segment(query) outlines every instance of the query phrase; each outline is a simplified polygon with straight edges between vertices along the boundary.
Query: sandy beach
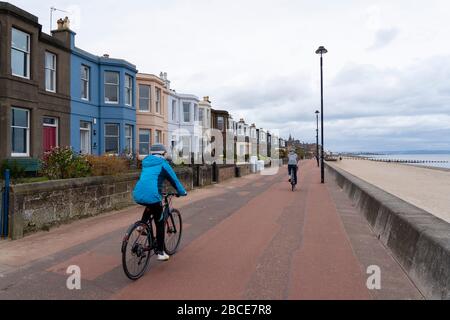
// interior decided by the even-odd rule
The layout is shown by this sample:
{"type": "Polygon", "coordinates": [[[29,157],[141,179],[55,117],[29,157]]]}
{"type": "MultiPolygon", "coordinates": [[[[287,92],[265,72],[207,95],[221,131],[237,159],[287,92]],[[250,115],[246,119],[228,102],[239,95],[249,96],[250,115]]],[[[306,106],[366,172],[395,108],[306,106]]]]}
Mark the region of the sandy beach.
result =
{"type": "Polygon", "coordinates": [[[383,163],[364,160],[351,160],[345,159],[341,161],[329,163],[331,166],[335,166],[344,170],[355,176],[388,192],[450,223],[450,171],[431,169],[392,163],[383,163]]]}

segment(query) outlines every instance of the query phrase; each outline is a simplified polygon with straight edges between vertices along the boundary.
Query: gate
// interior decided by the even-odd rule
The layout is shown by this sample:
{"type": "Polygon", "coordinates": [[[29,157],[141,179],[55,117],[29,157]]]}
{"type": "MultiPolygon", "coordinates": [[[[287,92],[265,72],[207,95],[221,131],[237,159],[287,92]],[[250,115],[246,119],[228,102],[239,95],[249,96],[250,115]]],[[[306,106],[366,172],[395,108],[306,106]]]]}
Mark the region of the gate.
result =
{"type": "Polygon", "coordinates": [[[200,185],[200,165],[193,165],[192,170],[193,168],[193,187],[199,187],[200,185]]]}
{"type": "Polygon", "coordinates": [[[5,169],[4,176],[4,181],[0,179],[0,238],[7,238],[9,234],[9,223],[8,219],[9,207],[9,193],[10,175],[10,171],[5,169]]]}

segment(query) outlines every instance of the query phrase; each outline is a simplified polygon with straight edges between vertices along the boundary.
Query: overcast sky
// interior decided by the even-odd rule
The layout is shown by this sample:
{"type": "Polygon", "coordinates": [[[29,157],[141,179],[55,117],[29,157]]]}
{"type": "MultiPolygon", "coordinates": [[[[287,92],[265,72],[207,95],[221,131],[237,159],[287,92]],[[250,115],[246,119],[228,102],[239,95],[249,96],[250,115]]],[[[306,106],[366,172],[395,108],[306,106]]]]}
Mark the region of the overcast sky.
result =
{"type": "MultiPolygon", "coordinates": [[[[324,56],[325,78],[325,135],[327,149],[337,151],[450,150],[450,1],[446,0],[339,0],[130,0],[126,1],[74,0],[16,0],[14,4],[38,16],[44,30],[48,33],[51,5],[70,12],[73,28],[77,33],[76,45],[98,55],[109,53],[112,57],[123,58],[137,65],[140,72],[157,74],[161,71],[167,72],[173,89],[201,97],[209,95],[215,107],[230,110],[236,119],[244,117],[246,121],[268,129],[279,129],[284,137],[290,133],[302,141],[315,142],[315,112],[320,106],[320,64],[315,51],[319,45],[324,45],[330,52],[324,56]]],[[[57,18],[66,14],[57,12],[54,17],[54,26],[57,18]]]]}

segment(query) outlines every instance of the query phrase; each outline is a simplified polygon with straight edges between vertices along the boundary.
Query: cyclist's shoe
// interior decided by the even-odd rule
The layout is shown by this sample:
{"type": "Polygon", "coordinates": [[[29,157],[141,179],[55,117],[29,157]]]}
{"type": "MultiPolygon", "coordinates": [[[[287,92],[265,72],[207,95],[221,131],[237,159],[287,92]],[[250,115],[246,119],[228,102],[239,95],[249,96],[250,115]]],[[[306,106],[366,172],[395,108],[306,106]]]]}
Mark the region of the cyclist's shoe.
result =
{"type": "Polygon", "coordinates": [[[157,260],[160,261],[168,261],[170,258],[171,257],[164,252],[161,253],[163,254],[159,253],[158,252],[158,256],[157,260]]]}

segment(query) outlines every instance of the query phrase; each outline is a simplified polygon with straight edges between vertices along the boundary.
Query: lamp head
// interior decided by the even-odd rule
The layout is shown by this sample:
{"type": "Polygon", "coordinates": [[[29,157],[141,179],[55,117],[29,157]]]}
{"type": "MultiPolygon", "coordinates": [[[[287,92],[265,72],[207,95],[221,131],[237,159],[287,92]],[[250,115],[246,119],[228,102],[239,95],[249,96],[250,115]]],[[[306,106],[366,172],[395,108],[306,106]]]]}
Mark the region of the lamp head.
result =
{"type": "Polygon", "coordinates": [[[318,115],[319,114],[321,113],[317,110],[317,111],[314,113],[318,115]]]}
{"type": "Polygon", "coordinates": [[[316,54],[322,54],[320,55],[325,54],[329,51],[324,47],[324,46],[320,46],[316,51],[316,54]]]}

